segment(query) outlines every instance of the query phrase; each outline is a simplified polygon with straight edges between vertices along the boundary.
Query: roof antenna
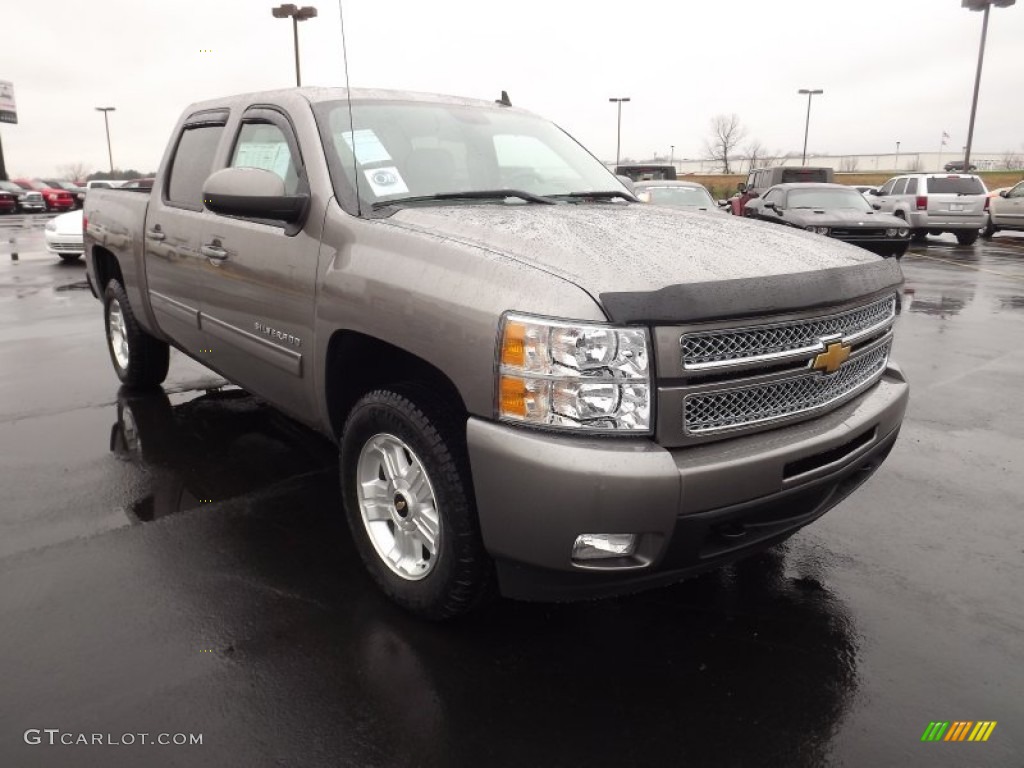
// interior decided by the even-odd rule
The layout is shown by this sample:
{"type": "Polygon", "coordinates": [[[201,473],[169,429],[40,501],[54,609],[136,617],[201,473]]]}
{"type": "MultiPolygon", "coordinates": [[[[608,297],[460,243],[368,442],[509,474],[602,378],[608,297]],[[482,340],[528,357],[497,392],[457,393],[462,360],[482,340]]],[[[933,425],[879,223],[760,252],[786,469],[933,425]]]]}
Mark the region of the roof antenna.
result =
{"type": "Polygon", "coordinates": [[[354,121],[352,107],[346,44],[342,0],[338,0],[342,42],[346,93],[346,97],[348,108],[350,128],[351,147],[353,155],[353,173],[357,210],[357,216],[361,217],[361,203],[359,189],[357,142],[354,130],[354,121]]]}
{"type": "Polygon", "coordinates": [[[504,106],[508,107],[512,106],[511,102],[508,95],[507,91],[502,90],[500,99],[496,100],[495,103],[504,106]]]}

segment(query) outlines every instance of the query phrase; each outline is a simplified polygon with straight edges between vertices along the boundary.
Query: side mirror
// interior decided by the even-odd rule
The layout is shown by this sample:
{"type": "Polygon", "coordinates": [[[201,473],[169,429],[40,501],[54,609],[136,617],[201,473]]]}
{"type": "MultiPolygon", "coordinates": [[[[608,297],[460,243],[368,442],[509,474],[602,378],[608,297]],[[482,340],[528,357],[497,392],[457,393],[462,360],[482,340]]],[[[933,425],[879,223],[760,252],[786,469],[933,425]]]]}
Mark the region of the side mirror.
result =
{"type": "Polygon", "coordinates": [[[763,203],[762,208],[770,210],[777,212],[777,204],[773,201],[768,201],[763,203]]]}
{"type": "Polygon", "coordinates": [[[731,204],[730,200],[726,199],[719,199],[716,201],[718,206],[723,207],[727,207],[731,205],[731,204]]]}
{"type": "Polygon", "coordinates": [[[869,194],[876,196],[882,196],[885,194],[879,189],[871,189],[873,190],[869,190],[869,194]]]}
{"type": "Polygon", "coordinates": [[[879,203],[872,203],[872,208],[877,211],[881,210],[882,208],[881,204],[879,203]]]}
{"type": "Polygon", "coordinates": [[[1009,196],[1010,190],[1001,190],[1003,191],[999,192],[999,196],[1003,198],[1008,198],[1009,196]]]}
{"type": "Polygon", "coordinates": [[[203,187],[203,199],[205,207],[216,213],[234,216],[268,219],[290,223],[299,222],[305,214],[309,201],[309,194],[286,194],[283,180],[277,174],[263,169],[238,167],[219,170],[208,177],[203,187]]]}

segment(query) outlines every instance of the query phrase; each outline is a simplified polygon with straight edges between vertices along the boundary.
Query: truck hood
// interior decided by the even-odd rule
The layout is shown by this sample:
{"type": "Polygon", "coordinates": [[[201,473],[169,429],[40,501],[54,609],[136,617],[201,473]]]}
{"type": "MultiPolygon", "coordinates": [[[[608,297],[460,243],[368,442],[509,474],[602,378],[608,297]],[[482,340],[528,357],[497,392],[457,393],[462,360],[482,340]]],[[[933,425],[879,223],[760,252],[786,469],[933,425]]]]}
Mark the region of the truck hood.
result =
{"type": "Polygon", "coordinates": [[[731,317],[838,303],[897,284],[903,279],[897,264],[855,247],[816,235],[730,216],[712,216],[649,205],[599,202],[555,205],[504,204],[413,207],[402,209],[387,219],[388,223],[428,235],[454,240],[507,256],[572,281],[599,301],[611,320],[664,322],[731,317]]]}

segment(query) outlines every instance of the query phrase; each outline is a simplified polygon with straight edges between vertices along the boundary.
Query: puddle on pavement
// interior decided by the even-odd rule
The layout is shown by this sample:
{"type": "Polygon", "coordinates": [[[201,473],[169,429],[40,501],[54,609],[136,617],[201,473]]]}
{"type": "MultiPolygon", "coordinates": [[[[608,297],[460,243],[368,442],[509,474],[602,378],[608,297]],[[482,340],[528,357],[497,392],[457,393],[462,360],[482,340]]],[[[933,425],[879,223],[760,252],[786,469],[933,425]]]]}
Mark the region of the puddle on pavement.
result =
{"type": "Polygon", "coordinates": [[[139,494],[126,507],[126,513],[132,522],[148,522],[168,515],[245,496],[301,475],[335,471],[336,449],[325,438],[291,420],[244,391],[236,389],[219,389],[196,396],[194,392],[173,395],[174,402],[163,392],[140,394],[119,393],[116,411],[118,420],[110,427],[109,451],[143,470],[146,477],[139,494]]]}

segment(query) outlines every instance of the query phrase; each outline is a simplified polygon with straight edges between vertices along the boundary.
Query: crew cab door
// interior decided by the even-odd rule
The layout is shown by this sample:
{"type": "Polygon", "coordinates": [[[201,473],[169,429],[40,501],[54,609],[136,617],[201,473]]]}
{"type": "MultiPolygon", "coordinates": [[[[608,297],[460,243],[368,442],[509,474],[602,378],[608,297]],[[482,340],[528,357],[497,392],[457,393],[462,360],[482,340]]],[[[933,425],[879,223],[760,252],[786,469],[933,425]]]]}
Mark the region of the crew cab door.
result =
{"type": "MultiPolygon", "coordinates": [[[[320,228],[310,235],[302,223],[291,225],[273,221],[229,216],[207,211],[200,249],[210,269],[204,291],[203,325],[208,337],[208,359],[211,366],[239,385],[307,421],[316,415],[312,384],[313,318],[320,228]]],[[[246,110],[231,142],[227,167],[258,167],[281,175],[288,195],[310,191],[299,145],[287,115],[267,106],[246,110]]]]}
{"type": "Polygon", "coordinates": [[[166,165],[164,174],[152,194],[145,221],[144,248],[149,299],[158,327],[193,357],[203,358],[207,342],[200,324],[207,260],[199,253],[205,218],[201,187],[211,172],[219,143],[222,139],[228,114],[226,110],[193,114],[184,123],[175,141],[175,148],[166,165]]]}

